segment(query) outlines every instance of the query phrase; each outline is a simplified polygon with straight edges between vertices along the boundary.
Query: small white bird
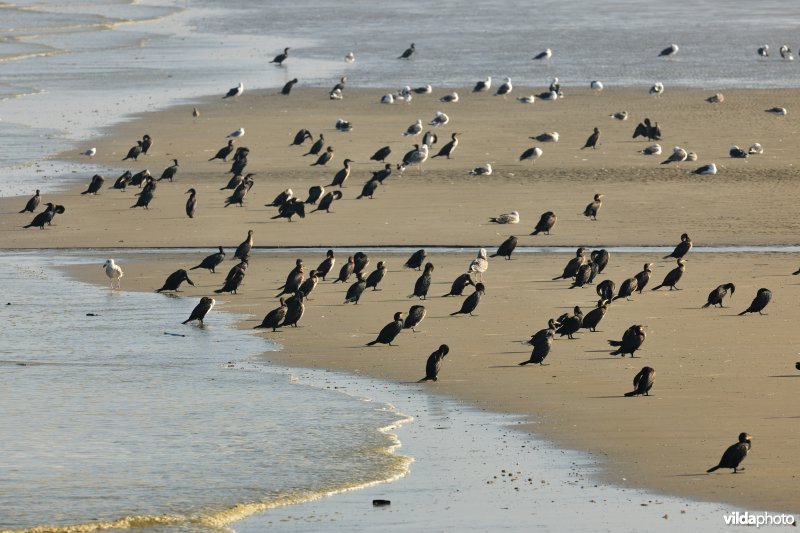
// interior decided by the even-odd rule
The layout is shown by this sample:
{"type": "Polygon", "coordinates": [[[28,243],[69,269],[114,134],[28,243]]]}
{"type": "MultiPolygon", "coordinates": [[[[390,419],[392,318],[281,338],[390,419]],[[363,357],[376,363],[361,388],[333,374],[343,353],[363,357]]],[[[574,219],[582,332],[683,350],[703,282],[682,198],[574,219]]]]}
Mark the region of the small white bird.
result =
{"type": "Polygon", "coordinates": [[[482,281],[482,274],[487,271],[489,264],[487,257],[487,253],[485,249],[481,248],[478,253],[477,258],[473,260],[470,264],[468,268],[468,273],[476,273],[476,278],[478,281],[482,281]]]}
{"type": "Polygon", "coordinates": [[[526,160],[530,160],[534,161],[541,157],[543,153],[542,149],[538,147],[532,147],[523,152],[520,156],[519,160],[521,161],[526,160]]]}
{"type": "Polygon", "coordinates": [[[715,94],[707,98],[706,99],[707,102],[717,104],[715,103],[720,103],[724,102],[725,99],[723,94],[721,93],[715,93],[715,94]]]}
{"type": "Polygon", "coordinates": [[[481,176],[483,175],[487,176],[492,174],[493,170],[491,164],[487,163],[484,167],[477,167],[469,171],[469,175],[477,175],[481,176]]]}
{"type": "Polygon", "coordinates": [[[717,166],[713,163],[708,164],[698,168],[693,171],[694,174],[703,175],[713,175],[717,174],[717,166]]]}
{"type": "Polygon", "coordinates": [[[553,54],[552,54],[552,49],[548,48],[538,54],[531,59],[535,60],[550,60],[553,54]]]}
{"type": "Polygon", "coordinates": [[[383,104],[394,104],[395,100],[393,95],[391,94],[387,94],[382,96],[380,102],[383,104]]]}
{"type": "Polygon", "coordinates": [[[772,108],[768,109],[765,111],[780,116],[784,116],[788,113],[786,109],[782,107],[774,107],[772,108]]]}
{"type": "Polygon", "coordinates": [[[419,135],[422,131],[423,127],[422,122],[419,118],[415,123],[409,126],[403,134],[405,136],[415,136],[419,135]]]}
{"type": "Polygon", "coordinates": [[[346,54],[345,58],[344,58],[346,63],[351,64],[355,61],[355,57],[353,52],[350,52],[346,54]]]}
{"type": "Polygon", "coordinates": [[[244,88],[242,82],[239,82],[238,86],[230,89],[229,90],[223,98],[224,99],[233,97],[234,98],[240,96],[243,92],[244,88]]]}
{"type": "Polygon", "coordinates": [[[664,90],[664,86],[662,82],[657,82],[653,84],[649,90],[649,95],[653,95],[657,97],[659,97],[663,94],[664,90]]]}
{"type": "Polygon", "coordinates": [[[527,95],[529,96],[525,96],[517,97],[517,101],[524,104],[532,104],[534,103],[536,99],[534,95],[527,95]]]}
{"type": "Polygon", "coordinates": [[[623,121],[627,120],[628,116],[628,112],[626,111],[619,111],[621,112],[616,112],[608,116],[618,120],[623,121]]]}
{"type": "Polygon", "coordinates": [[[428,124],[434,127],[438,127],[447,124],[450,120],[448,116],[444,113],[440,111],[437,111],[433,119],[428,124]]]}
{"type": "Polygon", "coordinates": [[[761,57],[769,57],[769,44],[765,44],[763,45],[757,49],[757,54],[761,57]]]}
{"type": "Polygon", "coordinates": [[[417,164],[421,176],[422,170],[421,165],[426,161],[429,155],[429,148],[427,144],[423,144],[421,147],[417,146],[416,150],[409,152],[402,163],[398,165],[398,168],[402,174],[406,167],[417,164]]]}
{"type": "Polygon", "coordinates": [[[117,289],[121,288],[120,281],[123,276],[123,271],[121,267],[115,263],[113,259],[107,259],[103,265],[106,274],[111,281],[110,289],[114,289],[114,281],[118,282],[117,283],[117,289]]]}
{"type": "Polygon", "coordinates": [[[670,156],[666,160],[661,163],[664,164],[668,164],[674,162],[681,162],[687,160],[688,155],[685,149],[679,146],[675,146],[670,156]]]}
{"type": "Polygon", "coordinates": [[[227,138],[239,138],[244,136],[245,134],[245,130],[244,128],[240,128],[232,132],[227,135],[227,138]]]}
{"type": "Polygon", "coordinates": [[[792,51],[788,45],[785,44],[780,47],[780,54],[782,58],[783,59],[789,61],[793,61],[794,57],[792,51]]]}
{"type": "Polygon", "coordinates": [[[488,76],[485,80],[477,82],[474,87],[472,92],[487,92],[491,88],[492,80],[491,76],[488,76]]]}
{"type": "Polygon", "coordinates": [[[440,101],[444,103],[451,103],[458,102],[459,98],[458,93],[454,91],[452,93],[445,95],[440,98],[440,101]]]}
{"type": "Polygon", "coordinates": [[[504,97],[512,92],[513,86],[509,77],[505,77],[505,82],[499,87],[495,93],[495,97],[499,95],[504,97]]]}
{"type": "Polygon", "coordinates": [[[604,86],[602,82],[598,80],[592,80],[590,84],[590,88],[595,91],[600,92],[604,89],[604,86]]]}
{"type": "Polygon", "coordinates": [[[332,100],[342,100],[343,98],[343,93],[341,89],[337,88],[333,90],[332,90],[328,97],[332,100]]]}
{"type": "Polygon", "coordinates": [[[694,152],[688,152],[687,154],[686,161],[692,162],[697,161],[698,157],[698,155],[694,152]]]}
{"type": "Polygon", "coordinates": [[[679,49],[678,45],[673,43],[669,47],[665,48],[659,53],[659,57],[670,57],[678,53],[679,49]]]}
{"type": "Polygon", "coordinates": [[[195,119],[199,118],[200,114],[200,112],[197,107],[193,107],[192,115],[195,119]]]}
{"type": "Polygon", "coordinates": [[[353,126],[351,122],[341,118],[338,118],[335,124],[335,129],[342,132],[348,132],[352,130],[353,126]]]}
{"type": "Polygon", "coordinates": [[[659,155],[662,153],[662,149],[660,145],[656,143],[649,146],[639,151],[641,153],[645,155],[659,155]]]}
{"type": "Polygon", "coordinates": [[[531,139],[536,140],[540,142],[558,142],[560,137],[558,132],[547,132],[534,136],[528,137],[531,139]]]}
{"type": "Polygon", "coordinates": [[[98,150],[94,147],[93,147],[89,149],[88,149],[83,152],[82,151],[82,155],[89,157],[92,157],[96,155],[97,151],[98,150]]]}
{"type": "Polygon", "coordinates": [[[758,155],[763,154],[764,151],[762,145],[759,143],[753,143],[749,148],[748,153],[754,155],[758,155]]]}
{"type": "Polygon", "coordinates": [[[500,224],[518,224],[520,220],[519,212],[515,211],[511,211],[510,213],[505,213],[489,219],[490,222],[494,222],[500,224]]]}
{"type": "Polygon", "coordinates": [[[539,95],[539,99],[545,101],[554,101],[558,100],[559,96],[559,92],[552,90],[548,91],[545,91],[539,95]]]}

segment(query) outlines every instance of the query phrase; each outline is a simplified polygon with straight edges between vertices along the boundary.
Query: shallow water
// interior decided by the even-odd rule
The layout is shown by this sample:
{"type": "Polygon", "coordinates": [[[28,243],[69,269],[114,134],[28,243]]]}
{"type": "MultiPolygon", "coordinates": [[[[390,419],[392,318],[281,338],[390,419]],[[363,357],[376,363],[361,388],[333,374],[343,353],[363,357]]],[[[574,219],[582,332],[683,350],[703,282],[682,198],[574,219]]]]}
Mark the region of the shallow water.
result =
{"type": "Polygon", "coordinates": [[[31,253],[6,255],[0,266],[4,303],[0,310],[3,338],[0,348],[0,410],[5,430],[0,456],[0,530],[46,525],[108,524],[131,527],[133,515],[139,525],[166,523],[182,528],[221,525],[257,510],[316,497],[335,491],[404,474],[408,459],[389,453],[396,440],[380,430],[406,418],[385,404],[371,403],[325,389],[299,385],[287,375],[262,366],[257,369],[241,364],[277,347],[262,338],[230,327],[237,317],[211,310],[204,327],[181,325],[197,301],[154,294],[113,291],[69,280],[51,267],[59,263],[96,262],[100,276],[102,260],[86,253],[79,259],[31,253]]]}
{"type": "Polygon", "coordinates": [[[518,85],[544,87],[556,75],[565,87],[586,87],[591,79],[600,79],[608,86],[647,86],[659,80],[668,87],[689,86],[716,89],[736,87],[799,87],[798,62],[780,61],[777,48],[785,42],[797,51],[795,22],[800,16],[800,4],[765,0],[754,5],[720,0],[677,0],[667,3],[643,3],[637,0],[518,3],[512,0],[490,0],[473,5],[449,0],[434,4],[417,0],[391,3],[300,0],[278,6],[252,0],[221,3],[215,0],[84,1],[66,4],[52,0],[16,0],[0,4],[0,142],[0,195],[29,194],[33,189],[62,187],[70,168],[33,165],[65,148],[87,149],[101,129],[135,114],[224,92],[241,80],[247,89],[279,86],[296,76],[303,86],[331,87],[338,77],[346,74],[352,87],[395,87],[425,85],[468,88],[485,76],[493,76],[495,84],[507,75],[518,85]],[[682,47],[674,59],[657,59],[657,52],[674,41],[682,47]],[[288,45],[291,57],[281,69],[267,62],[288,45]],[[532,62],[531,57],[548,46],[555,51],[550,63],[532,62]],[[413,40],[418,48],[411,62],[395,59],[413,40]],[[765,43],[772,45],[772,58],[757,58],[756,48],[765,43]],[[356,63],[347,66],[342,58],[349,50],[356,53],[356,63]]]}

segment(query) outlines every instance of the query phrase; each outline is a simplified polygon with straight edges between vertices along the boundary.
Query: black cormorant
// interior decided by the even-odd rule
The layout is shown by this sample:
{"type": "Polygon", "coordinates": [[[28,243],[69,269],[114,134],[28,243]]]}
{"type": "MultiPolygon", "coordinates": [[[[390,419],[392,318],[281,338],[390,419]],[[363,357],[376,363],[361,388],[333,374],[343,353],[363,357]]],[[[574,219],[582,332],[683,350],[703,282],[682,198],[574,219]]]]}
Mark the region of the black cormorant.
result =
{"type": "Polygon", "coordinates": [[[623,395],[629,397],[640,395],[645,395],[649,396],[649,392],[654,384],[655,375],[655,371],[652,367],[645,366],[636,374],[633,380],[634,390],[623,395]]]}
{"type": "Polygon", "coordinates": [[[743,431],[738,438],[738,442],[727,448],[717,465],[707,470],[708,474],[720,468],[732,468],[734,474],[745,468],[739,468],[740,463],[744,460],[751,448],[751,444],[752,436],[743,431]]]}

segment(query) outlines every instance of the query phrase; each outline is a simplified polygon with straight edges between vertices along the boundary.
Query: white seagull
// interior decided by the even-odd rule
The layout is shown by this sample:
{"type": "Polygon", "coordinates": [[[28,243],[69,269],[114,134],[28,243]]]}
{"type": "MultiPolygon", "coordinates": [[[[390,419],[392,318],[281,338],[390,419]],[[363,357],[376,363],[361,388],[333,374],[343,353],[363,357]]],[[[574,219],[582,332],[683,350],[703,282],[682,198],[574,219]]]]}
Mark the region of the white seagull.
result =
{"type": "Polygon", "coordinates": [[[608,116],[618,120],[623,121],[627,120],[628,116],[628,112],[626,111],[619,111],[621,112],[616,112],[608,116]]]}
{"type": "Polygon", "coordinates": [[[765,44],[763,45],[757,49],[757,54],[761,57],[765,57],[763,58],[769,57],[769,44],[765,44]]]}
{"type": "Polygon", "coordinates": [[[662,93],[663,95],[664,90],[664,86],[662,82],[657,82],[653,84],[649,90],[649,95],[653,95],[657,97],[660,97],[662,93]]]}
{"type": "Polygon", "coordinates": [[[488,269],[489,263],[487,257],[487,253],[485,249],[481,248],[478,253],[477,258],[473,260],[470,264],[468,268],[468,273],[476,273],[476,278],[478,281],[482,281],[482,274],[488,269]]]}
{"type": "Polygon", "coordinates": [[[415,136],[419,135],[422,131],[423,127],[422,122],[419,118],[415,123],[409,126],[403,134],[405,136],[415,136]]]}
{"type": "Polygon", "coordinates": [[[504,97],[512,92],[513,88],[510,77],[505,77],[505,82],[496,90],[495,96],[500,95],[504,97]]]}
{"type": "Polygon", "coordinates": [[[422,173],[421,165],[427,160],[429,153],[429,148],[427,144],[423,144],[422,146],[413,151],[409,154],[404,162],[399,165],[401,172],[408,166],[410,166],[414,164],[418,165],[419,173],[422,173]]]}
{"type": "Polygon", "coordinates": [[[485,80],[477,82],[474,87],[472,92],[487,92],[491,88],[492,80],[491,76],[488,76],[485,80]]]}
{"type": "Polygon", "coordinates": [[[595,91],[600,92],[604,89],[604,86],[602,82],[598,80],[592,80],[590,84],[590,88],[595,91]]]}
{"type": "Polygon", "coordinates": [[[787,45],[785,44],[780,47],[780,54],[782,58],[783,59],[789,61],[793,61],[794,57],[791,48],[787,45]]]}
{"type": "Polygon", "coordinates": [[[664,164],[668,164],[674,162],[681,162],[687,160],[688,155],[685,149],[684,149],[679,146],[674,146],[672,153],[666,160],[661,163],[664,164]]]}
{"type": "Polygon", "coordinates": [[[645,155],[659,155],[662,153],[662,149],[660,145],[656,143],[649,146],[639,151],[641,153],[645,155]]]}
{"type": "Polygon", "coordinates": [[[717,174],[717,166],[713,163],[708,164],[698,168],[693,171],[694,174],[703,175],[713,175],[717,174]]]}
{"type": "Polygon", "coordinates": [[[542,149],[538,147],[532,147],[523,152],[520,156],[519,160],[521,161],[526,160],[530,160],[534,161],[541,157],[543,153],[542,149]]]}
{"type": "Polygon", "coordinates": [[[89,157],[93,157],[97,153],[97,149],[95,147],[91,147],[93,148],[88,149],[83,152],[82,151],[82,155],[89,157]]]}
{"type": "Polygon", "coordinates": [[[759,143],[755,143],[749,147],[748,153],[754,155],[758,155],[763,154],[764,151],[762,145],[759,143]]]}
{"type": "Polygon", "coordinates": [[[353,52],[349,52],[344,58],[346,63],[351,64],[355,61],[355,57],[353,52]]]}
{"type": "Polygon", "coordinates": [[[446,125],[449,121],[449,116],[444,113],[440,111],[437,111],[433,119],[428,124],[434,127],[438,127],[444,125],[446,125]]]}
{"type": "Polygon", "coordinates": [[[243,92],[244,88],[242,82],[239,82],[238,86],[230,89],[226,95],[222,97],[224,98],[223,99],[234,97],[233,98],[240,96],[243,92]]]}
{"type": "Polygon", "coordinates": [[[769,109],[765,111],[776,115],[784,116],[788,113],[786,109],[782,107],[774,107],[769,109]]]}
{"type": "Polygon", "coordinates": [[[451,103],[458,102],[459,98],[458,93],[456,92],[452,92],[452,93],[445,95],[440,98],[440,101],[444,103],[451,103]]]}
{"type": "Polygon", "coordinates": [[[511,211],[510,213],[505,213],[489,219],[490,222],[494,222],[500,224],[518,224],[520,220],[519,212],[515,211],[511,211]]]}
{"type": "Polygon", "coordinates": [[[485,175],[487,176],[492,174],[493,170],[491,164],[487,163],[484,167],[477,167],[469,171],[469,175],[477,175],[481,176],[485,175]]]}
{"type": "Polygon", "coordinates": [[[244,128],[240,128],[232,132],[227,135],[227,138],[239,138],[244,136],[245,134],[245,130],[244,128]]]}
{"type": "Polygon", "coordinates": [[[723,94],[721,93],[715,93],[715,94],[707,98],[706,97],[706,102],[715,104],[724,102],[725,99],[723,94]]]}
{"type": "Polygon", "coordinates": [[[659,53],[659,57],[671,57],[678,53],[679,49],[678,45],[673,43],[669,47],[665,48],[659,53]]]}
{"type": "Polygon", "coordinates": [[[550,60],[553,54],[552,53],[552,49],[548,48],[542,52],[539,53],[531,59],[535,60],[550,60]]]}
{"type": "Polygon", "coordinates": [[[113,259],[107,259],[103,265],[106,274],[111,281],[110,289],[114,289],[114,281],[118,282],[117,283],[117,288],[120,289],[120,281],[123,276],[123,271],[121,267],[115,263],[113,259]]]}
{"type": "Polygon", "coordinates": [[[383,95],[380,101],[383,104],[394,104],[395,100],[393,95],[391,94],[385,94],[387,95],[383,95]]]}
{"type": "Polygon", "coordinates": [[[536,99],[534,95],[527,95],[529,96],[525,96],[517,97],[517,101],[524,104],[532,104],[534,103],[536,99]]]}

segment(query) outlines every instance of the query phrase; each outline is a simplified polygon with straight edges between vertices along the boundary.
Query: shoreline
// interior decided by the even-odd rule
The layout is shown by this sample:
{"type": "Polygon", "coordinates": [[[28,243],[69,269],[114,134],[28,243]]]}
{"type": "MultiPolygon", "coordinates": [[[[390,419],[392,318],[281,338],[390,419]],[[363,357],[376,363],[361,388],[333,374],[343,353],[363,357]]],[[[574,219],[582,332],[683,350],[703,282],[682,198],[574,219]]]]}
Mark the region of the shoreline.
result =
{"type": "MultiPolygon", "coordinates": [[[[130,209],[134,192],[103,191],[98,197],[79,196],[80,184],[52,197],[69,208],[48,230],[20,230],[20,198],[0,198],[0,234],[5,249],[62,247],[127,249],[174,245],[232,249],[254,227],[257,245],[334,247],[385,244],[425,247],[457,236],[472,253],[434,256],[437,297],[483,246],[491,250],[511,233],[525,236],[545,209],[560,213],[552,236],[519,238],[524,245],[597,247],[603,243],[673,246],[682,231],[689,231],[698,246],[735,242],[742,245],[795,244],[797,223],[787,218],[798,198],[793,181],[800,159],[784,139],[794,136],[794,118],[765,116],[763,109],[779,98],[788,107],[800,100],[800,90],[728,90],[719,108],[703,102],[707,92],[676,89],[657,102],[638,91],[608,89],[598,96],[587,90],[570,91],[564,101],[526,105],[489,97],[467,97],[445,109],[435,95],[416,98],[410,106],[380,106],[378,90],[349,90],[344,101],[332,103],[315,90],[299,91],[287,99],[268,91],[252,92],[233,103],[210,101],[196,124],[185,105],[119,125],[98,142],[98,161],[111,166],[145,130],[156,138],[156,152],[138,165],[159,173],[173,155],[184,161],[175,184],[162,183],[150,213],[130,209]],[[267,220],[275,211],[261,206],[289,186],[302,198],[309,185],[326,184],[346,155],[363,162],[382,144],[392,145],[395,159],[412,142],[399,135],[408,124],[444,108],[455,122],[446,132],[466,130],[459,153],[451,161],[430,160],[421,176],[409,168],[402,178],[393,176],[372,200],[353,200],[368,174],[360,162],[335,213],[310,215],[294,223],[267,220]],[[717,177],[688,174],[695,163],[664,167],[635,151],[648,144],[628,139],[638,116],[657,115],[673,140],[699,152],[698,167],[713,153],[723,160],[728,143],[759,140],[766,147],[764,156],[728,162],[717,177]],[[228,166],[205,162],[237,126],[249,131],[240,144],[250,146],[257,182],[244,208],[223,209],[219,187],[228,166]],[[322,132],[338,146],[333,168],[317,169],[287,146],[299,126],[322,132]],[[528,166],[513,161],[529,145],[526,135],[555,129],[561,132],[562,142],[545,145],[546,157],[528,166]],[[590,120],[603,124],[608,139],[597,152],[578,152],[590,120]],[[186,187],[197,186],[203,195],[199,217],[190,221],[182,213],[186,187]],[[578,214],[599,188],[608,196],[596,223],[578,214]],[[519,208],[524,222],[514,227],[487,224],[488,217],[519,208]],[[489,161],[500,161],[492,177],[469,177],[466,171],[489,161]],[[331,127],[338,116],[354,121],[354,132],[339,134],[331,127]],[[626,106],[632,119],[618,124],[606,115],[626,106]]],[[[436,390],[486,410],[537,416],[530,429],[565,447],[609,456],[606,478],[673,494],[761,509],[791,510],[798,498],[785,467],[797,427],[776,428],[774,418],[793,418],[791,379],[793,356],[791,325],[800,315],[790,304],[796,263],[785,254],[692,254],[684,292],[643,295],[637,302],[614,304],[599,335],[584,333],[580,341],[556,340],[549,368],[509,370],[530,353],[519,341],[577,303],[588,311],[597,299],[593,291],[547,281],[564,266],[562,254],[521,254],[512,261],[491,260],[485,302],[478,317],[446,317],[461,300],[432,298],[423,334],[404,336],[406,346],[389,359],[384,349],[365,350],[361,346],[396,312],[413,304],[405,297],[418,274],[398,269],[407,258],[388,253],[373,256],[370,271],[378,259],[388,258],[390,269],[385,288],[352,309],[339,309],[344,288],[321,287],[298,332],[282,332],[286,349],[274,359],[296,367],[322,367],[366,374],[388,380],[418,379],[425,357],[441,342],[470,338],[445,368],[454,378],[437,382],[436,390]],[[733,320],[712,312],[693,315],[712,287],[729,279],[736,280],[739,291],[731,303],[741,308],[763,284],[777,293],[769,316],[733,320]],[[746,479],[700,475],[742,429],[756,436],[746,479]],[[616,337],[633,322],[656,325],[642,359],[608,364],[606,338],[616,337]],[[659,372],[655,399],[627,399],[623,408],[611,403],[628,388],[639,365],[652,362],[659,372]],[[722,331],[709,343],[707,324],[722,331]],[[324,359],[314,356],[322,345],[330,352],[324,359]]],[[[273,295],[293,263],[291,257],[256,255],[241,296],[225,297],[226,307],[258,318],[275,305],[273,295]]],[[[151,291],[189,258],[166,253],[127,265],[124,283],[151,291]]],[[[675,265],[647,254],[614,254],[607,274],[618,283],[641,269],[643,262],[656,261],[654,281],[675,265]]],[[[200,271],[201,284],[184,295],[200,296],[221,279],[200,271]]],[[[302,254],[312,268],[322,259],[310,251],[302,254]]]]}

